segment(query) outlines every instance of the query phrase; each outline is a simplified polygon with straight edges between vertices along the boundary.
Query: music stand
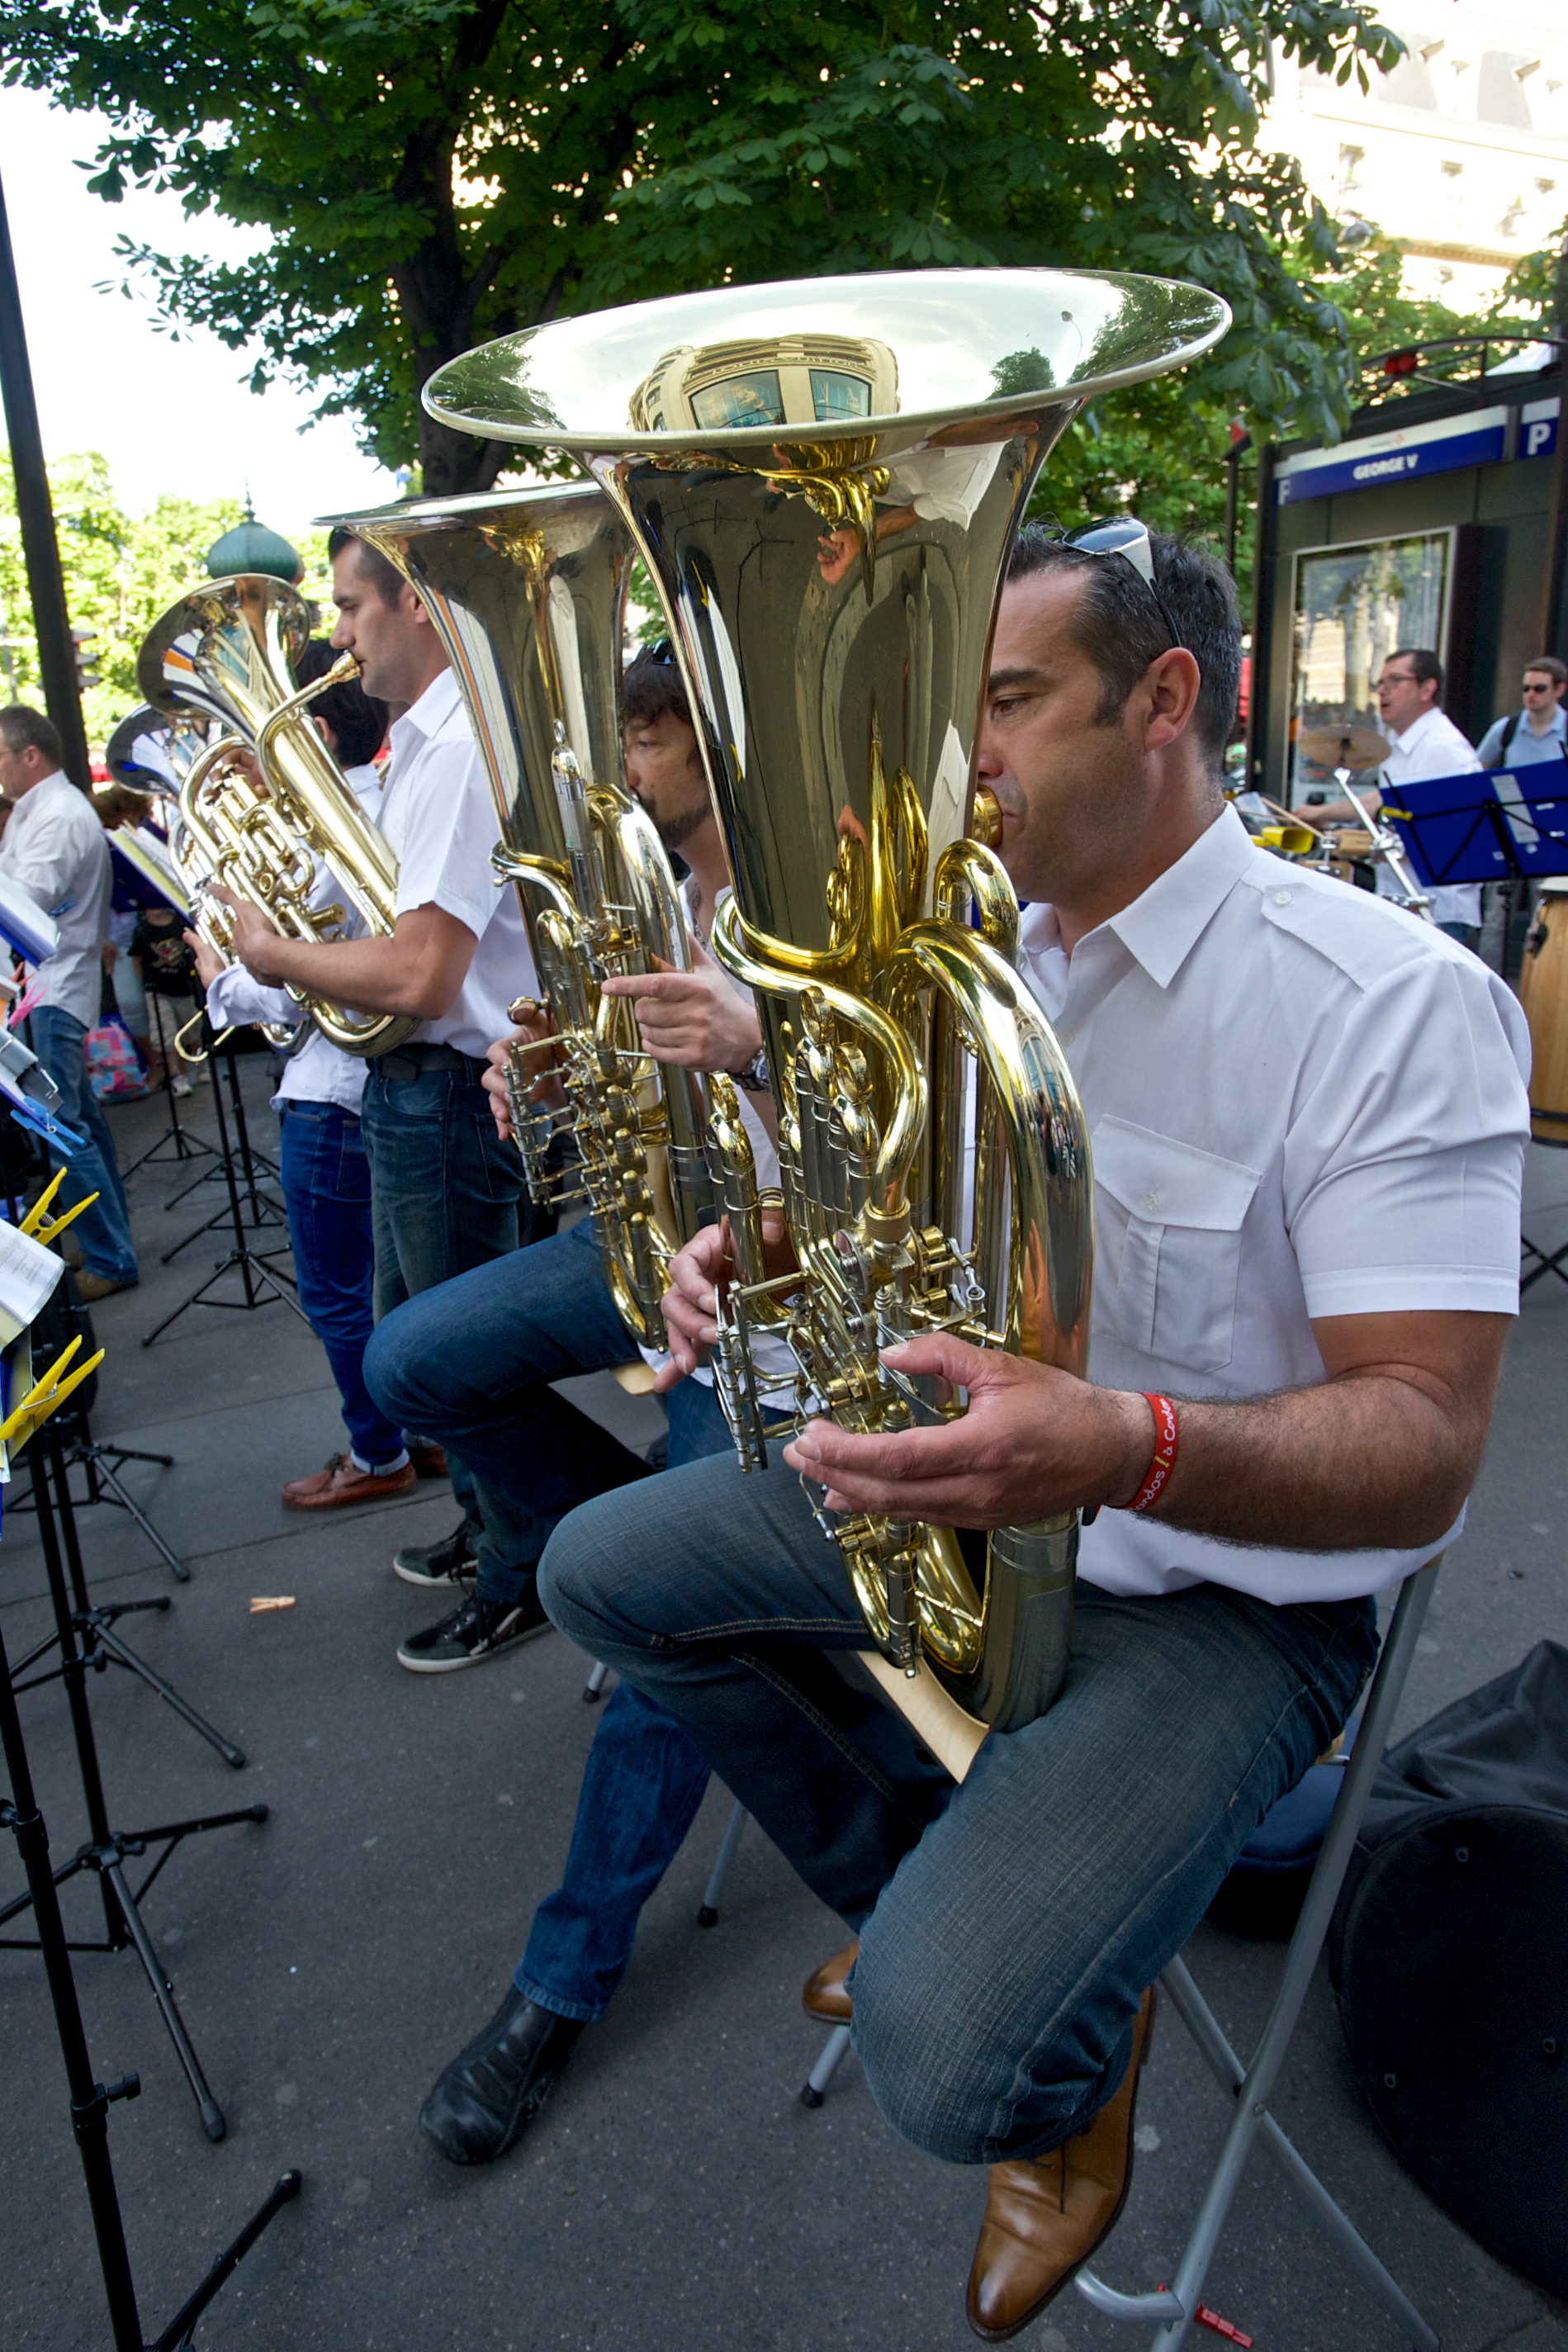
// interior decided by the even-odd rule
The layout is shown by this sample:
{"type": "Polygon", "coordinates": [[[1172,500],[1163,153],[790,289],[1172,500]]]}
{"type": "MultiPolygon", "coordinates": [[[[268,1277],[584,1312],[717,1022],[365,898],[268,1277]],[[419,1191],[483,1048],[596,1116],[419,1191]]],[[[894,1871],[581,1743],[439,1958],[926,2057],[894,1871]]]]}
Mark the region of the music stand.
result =
{"type": "Polygon", "coordinates": [[[26,1871],[68,2082],[71,2124],[80,2155],[116,2352],[177,2352],[189,2345],[196,2322],[232,2272],[284,2205],[298,2196],[303,2179],[297,2168],[287,2171],[162,2332],[148,2345],[143,2336],[108,2141],[108,2111],[112,2103],[140,2095],[140,2078],[132,2072],[106,2085],[94,2078],[50,1857],[47,1828],[37,1801],[3,1639],[0,1632],[0,1746],[5,1757],[11,1794],[0,1801],[0,1824],[13,1832],[26,1871]]]}
{"type": "Polygon", "coordinates": [[[173,1094],[172,1082],[165,1080],[170,1122],[157,1140],[122,1171],[122,1181],[147,1163],[162,1164],[164,1147],[172,1142],[174,1149],[170,1156],[175,1161],[187,1160],[202,1155],[214,1156],[214,1148],[200,1137],[187,1134],[181,1122],[178,1108],[178,1097],[173,1094]]]}
{"type": "MultiPolygon", "coordinates": [[[[52,1873],[53,1887],[88,1870],[98,1874],[106,1930],[102,1941],[70,1941],[67,1949],[114,1952],[134,1948],[193,2093],[207,2137],[215,2142],[225,2137],[226,2122],[212,2094],[173,1995],[172,1985],[141,1916],[139,1906],[176,1847],[188,1836],[269,1818],[266,1804],[131,1831],[116,1831],[110,1824],[85,1681],[92,1659],[77,1643],[78,1622],[61,1557],[51,1489],[58,1496],[65,1477],[57,1444],[42,1433],[32,1441],[29,1464],[60,1657],[89,1833],[70,1859],[52,1873]],[[150,1845],[163,1848],[139,1887],[132,1891],[126,1875],[127,1864],[145,1854],[150,1845]]],[[[33,1906],[36,1895],[30,1873],[28,1890],[0,1907],[0,1926],[33,1906]]],[[[0,1937],[0,1948],[45,1948],[45,1925],[41,1917],[37,1938],[0,1937]]],[[[7,1673],[6,1694],[14,1696],[7,1673]]]]}
{"type": "MultiPolygon", "coordinates": [[[[1520,770],[1497,769],[1405,783],[1397,788],[1398,806],[1385,799],[1379,814],[1399,834],[1413,868],[1427,887],[1450,883],[1521,882],[1568,875],[1568,759],[1538,761],[1520,770]]],[[[1568,1255],[1568,1244],[1550,1254],[1521,1233],[1521,1248],[1538,1263],[1521,1278],[1521,1294],[1550,1271],[1568,1282],[1559,1261],[1568,1255]]],[[[1551,1138],[1537,1138],[1552,1148],[1566,1148],[1551,1138]]]]}
{"type": "MultiPolygon", "coordinates": [[[[173,1209],[199,1184],[221,1180],[236,1147],[239,1165],[238,1190],[249,1199],[252,1230],[287,1225],[287,1215],[281,1204],[264,1195],[258,1187],[267,1178],[281,1181],[278,1168],[251,1145],[235,1053],[231,1047],[224,1051],[214,1044],[209,1052],[209,1073],[217,1092],[216,1063],[221,1059],[227,1076],[236,1146],[231,1147],[219,1094],[219,1126],[223,1149],[214,1170],[205,1171],[164,1204],[166,1212],[173,1209]]],[[[229,1212],[223,1208],[161,1256],[161,1263],[168,1265],[202,1234],[226,1222],[229,1212]]]]}
{"type": "MultiPolygon", "coordinates": [[[[308,1325],[308,1319],[293,1293],[297,1286],[290,1276],[270,1266],[267,1257],[285,1254],[283,1249],[267,1255],[253,1251],[246,1241],[240,1195],[214,1053],[207,1063],[222,1143],[221,1162],[228,1194],[227,1216],[211,1221],[229,1223],[234,1245],[216,1265],[213,1274],[141,1341],[143,1348],[149,1347],[192,1306],[202,1306],[246,1312],[281,1300],[308,1325]],[[226,1274],[238,1271],[244,1295],[238,1298],[210,1297],[206,1295],[226,1274]]],[[[183,1242],[163,1255],[166,1264],[186,1244],[183,1242]]],[[[237,1079],[233,1089],[238,1100],[237,1079]]],[[[248,1180],[254,1187],[254,1169],[248,1180]]]]}

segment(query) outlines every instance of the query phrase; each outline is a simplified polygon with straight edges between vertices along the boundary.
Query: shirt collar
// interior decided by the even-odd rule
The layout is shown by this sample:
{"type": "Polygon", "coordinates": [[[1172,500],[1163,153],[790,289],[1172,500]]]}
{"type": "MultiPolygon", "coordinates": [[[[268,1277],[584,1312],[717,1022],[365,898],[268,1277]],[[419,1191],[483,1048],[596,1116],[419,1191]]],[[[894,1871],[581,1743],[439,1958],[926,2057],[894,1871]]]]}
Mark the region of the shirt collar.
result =
{"type": "MultiPolygon", "coordinates": [[[[1240,817],[1228,804],[1186,853],[1134,901],[1079,941],[1074,956],[1104,932],[1113,934],[1161,989],[1167,987],[1240,876],[1257,855],[1240,817]]],[[[1061,946],[1054,908],[1038,901],[1024,909],[1019,937],[1026,951],[1037,957],[1061,946]]]]}
{"type": "Polygon", "coordinates": [[[441,671],[412,706],[394,722],[392,730],[412,730],[426,740],[432,740],[457,709],[460,698],[456,679],[449,665],[441,671]]]}
{"type": "Polygon", "coordinates": [[[1426,733],[1433,730],[1435,722],[1442,720],[1445,715],[1435,702],[1403,732],[1391,734],[1390,750],[1403,753],[1416,746],[1426,733]]]}

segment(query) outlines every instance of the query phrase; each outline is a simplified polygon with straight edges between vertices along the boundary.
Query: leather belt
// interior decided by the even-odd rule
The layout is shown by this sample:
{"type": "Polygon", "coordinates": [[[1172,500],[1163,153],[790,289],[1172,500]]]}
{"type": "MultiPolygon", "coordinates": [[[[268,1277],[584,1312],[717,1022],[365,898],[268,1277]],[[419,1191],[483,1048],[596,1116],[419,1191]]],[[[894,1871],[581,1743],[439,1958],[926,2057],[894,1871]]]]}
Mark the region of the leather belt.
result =
{"type": "Polygon", "coordinates": [[[415,1043],[399,1046],[376,1058],[371,1067],[382,1071],[392,1082],[410,1083],[431,1070],[460,1069],[472,1083],[482,1073],[486,1064],[444,1043],[415,1043]]]}

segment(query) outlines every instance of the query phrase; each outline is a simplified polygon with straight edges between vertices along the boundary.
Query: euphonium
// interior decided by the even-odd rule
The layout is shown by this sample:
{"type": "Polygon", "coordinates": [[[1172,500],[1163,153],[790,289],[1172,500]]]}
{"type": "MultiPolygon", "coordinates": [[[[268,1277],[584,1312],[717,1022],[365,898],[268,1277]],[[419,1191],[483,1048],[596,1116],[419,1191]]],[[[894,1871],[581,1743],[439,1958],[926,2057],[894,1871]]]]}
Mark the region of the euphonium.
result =
{"type": "MultiPolygon", "coordinates": [[[[621,509],[669,609],[707,753],[735,891],[713,935],[719,961],[758,993],[778,1106],[785,1210],[800,1272],[767,1283],[743,1167],[726,1167],[742,1280],[727,1307],[718,1368],[745,1463],[764,1458],[747,1356],[755,1326],[783,1323],[798,1363],[797,1417],[823,1408],[853,1430],[889,1431],[961,1412],[962,1405],[882,1364],[889,1342],[941,1330],[1083,1374],[1087,1361],[1093,1196],[1088,1138],[1069,1069],[1014,964],[1018,905],[1000,863],[967,832],[996,829],[972,779],[989,643],[1007,553],[1046,450],[1085,398],[1196,357],[1225,330],[1225,305],[1196,287],[1065,272],[985,270],[851,278],[723,289],[530,330],[450,363],[426,385],[426,404],[444,423],[579,454],[621,509]]],[[[1072,1514],[972,1539],[942,1528],[863,1516],[828,1520],[882,1658],[906,1678],[924,1664],[981,1729],[1021,1726],[1051,1704],[1065,1673],[1078,1523],[1072,1514]]]]}
{"type": "MultiPolygon", "coordinates": [[[[345,935],[345,908],[340,904],[311,909],[316,859],[322,859],[371,936],[388,936],[396,919],[396,863],[385,840],[369,822],[303,710],[314,696],[358,669],[350,656],[298,694],[289,673],[310,635],[309,609],[291,587],[269,575],[249,574],[218,580],[192,589],[162,615],[145,637],[138,661],[138,688],[153,709],[172,719],[193,711],[221,721],[225,731],[184,771],[172,848],[196,904],[194,929],[223,954],[232,953],[233,934],[226,909],[209,894],[214,881],[267,910],[287,937],[329,942],[345,935]],[[229,761],[237,749],[253,751],[266,781],[262,790],[229,761]]],[[[304,990],[288,990],[334,1045],[358,1055],[375,1056],[403,1042],[419,1024],[407,1016],[361,1013],[304,990]]]]}
{"type": "Polygon", "coordinates": [[[517,1136],[535,1202],[589,1201],[616,1306],[636,1338],[662,1345],[660,1306],[668,1259],[713,1207],[704,1149],[709,1085],[699,1074],[655,1064],[641,1049],[630,1003],[601,992],[604,978],[691,961],[671,866],[650,818],[624,788],[619,685],[623,604],[632,548],[624,525],[599,489],[586,484],[416,502],[339,520],[396,564],[416,589],[445,643],[493,787],[502,837],[493,863],[517,885],[542,988],[555,1016],[562,1078],[580,1164],[563,1178],[548,1154],[557,1123],[528,1099],[538,1067],[515,1053],[508,1088],[517,1136]]]}

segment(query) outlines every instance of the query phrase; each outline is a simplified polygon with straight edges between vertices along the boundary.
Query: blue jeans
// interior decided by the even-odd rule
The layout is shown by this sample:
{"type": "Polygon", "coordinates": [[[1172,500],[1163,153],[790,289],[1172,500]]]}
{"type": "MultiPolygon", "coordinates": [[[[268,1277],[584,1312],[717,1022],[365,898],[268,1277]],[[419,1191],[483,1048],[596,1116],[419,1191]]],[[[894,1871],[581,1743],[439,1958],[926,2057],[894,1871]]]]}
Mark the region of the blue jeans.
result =
{"type": "MultiPolygon", "coordinates": [[[[481,1082],[485,1064],[465,1055],[462,1065],[428,1068],[402,1076],[408,1064],[396,1053],[371,1062],[361,1108],[361,1132],[371,1172],[375,1269],[373,1304],[378,1321],[402,1302],[553,1231],[554,1213],[535,1210],[526,1193],[520,1158],[512,1145],[501,1143],[481,1082]]],[[[472,1475],[463,1458],[450,1458],[453,1491],[476,1539],[483,1519],[472,1475]]],[[[410,1422],[404,1425],[418,1435],[434,1434],[410,1422]]]]}
{"type": "Polygon", "coordinates": [[[375,1471],[395,1461],[404,1453],[402,1429],[380,1412],[364,1382],[361,1360],[372,1328],[373,1250],[369,1170],[357,1116],[336,1104],[289,1098],[282,1106],[280,1170],[301,1305],[326,1352],[341,1401],[351,1453],[361,1465],[375,1471]]]}
{"type": "Polygon", "coordinates": [[[84,1049],[87,1031],[83,1024],[57,1005],[37,1006],[28,1016],[31,1050],[59,1088],[58,1116],[88,1139],[87,1146],[67,1160],[51,1147],[51,1166],[68,1170],[53,1208],[58,1214],[96,1192],[99,1198],[73,1222],[88,1271],[110,1280],[129,1285],[139,1280],[139,1270],[130,1229],[130,1214],[111,1136],[87,1078],[84,1049]]]}
{"type": "Polygon", "coordinates": [[[674,1716],[808,1884],[862,1937],[852,1982],[854,2043],[883,2116],[914,2144],[956,2163],[983,2164],[1047,2153],[1082,2128],[1123,2078],[1142,1990],[1186,1942],[1257,1822],[1298,1780],[1345,1719],[1375,1649],[1371,1601],[1275,1608],[1208,1584],[1161,1598],[1115,1599],[1081,1582],[1069,1677],[1058,1705],[1026,1729],[988,1739],[963,1786],[955,1789],[853,1668],[839,1673],[833,1656],[868,1644],[836,1548],[823,1539],[798,1479],[782,1465],[743,1479],[732,1461],[711,1460],[584,1507],[557,1529],[539,1569],[539,1591],[556,1624],[674,1716]]]}
{"type": "MultiPolygon", "coordinates": [[[[613,1307],[586,1223],[410,1300],[378,1325],[366,1355],[367,1381],[387,1412],[459,1448],[475,1470],[483,1516],[478,1590],[489,1600],[520,1599],[550,1532],[562,1517],[593,1494],[647,1478],[647,1465],[550,1389],[549,1381],[630,1360],[635,1346],[613,1307]]],[[[520,1993],[561,2016],[591,2022],[601,2015],[628,1965],[641,1909],[685,1839],[710,1777],[705,1756],[673,1717],[625,1682],[606,1702],[587,1761],[563,1883],[539,1907],[513,1980],[520,1993]]],[[[710,1388],[686,1381],[670,1396],[670,1468],[730,1448],[728,1433],[710,1388]]]]}
{"type": "MultiPolygon", "coordinates": [[[[528,1592],[538,1561],[558,1521],[588,1499],[650,1475],[643,1461],[554,1391],[549,1382],[632,1360],[637,1349],[612,1301],[588,1222],[476,1268],[405,1302],[379,1323],[365,1358],[370,1390],[389,1418],[436,1438],[467,1465],[475,1480],[485,1530],[477,1542],[479,1596],[494,1602],[515,1602],[528,1592]]],[[[710,1390],[689,1381],[672,1392],[669,1461],[676,1465],[728,1444],[727,1434],[710,1390]]]]}

